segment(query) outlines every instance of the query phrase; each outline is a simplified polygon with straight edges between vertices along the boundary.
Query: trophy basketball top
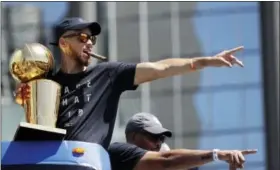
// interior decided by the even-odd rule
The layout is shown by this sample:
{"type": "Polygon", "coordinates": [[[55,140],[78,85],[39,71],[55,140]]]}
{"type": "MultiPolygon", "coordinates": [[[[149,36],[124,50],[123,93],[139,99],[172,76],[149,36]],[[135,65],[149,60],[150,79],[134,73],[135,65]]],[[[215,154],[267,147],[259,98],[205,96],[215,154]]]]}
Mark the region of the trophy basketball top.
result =
{"type": "Polygon", "coordinates": [[[51,52],[48,48],[43,45],[39,43],[28,43],[30,44],[25,44],[24,48],[15,50],[15,51],[12,55],[10,60],[9,69],[12,76],[16,81],[20,82],[25,83],[34,79],[37,79],[44,78],[47,73],[54,68],[54,58],[51,52]]]}

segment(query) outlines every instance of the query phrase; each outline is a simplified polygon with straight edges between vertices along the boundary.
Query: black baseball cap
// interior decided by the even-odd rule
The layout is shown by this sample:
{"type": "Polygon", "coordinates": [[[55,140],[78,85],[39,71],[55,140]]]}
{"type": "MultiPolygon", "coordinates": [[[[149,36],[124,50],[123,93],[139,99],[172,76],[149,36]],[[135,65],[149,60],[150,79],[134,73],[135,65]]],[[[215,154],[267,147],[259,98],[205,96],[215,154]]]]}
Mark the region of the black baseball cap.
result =
{"type": "Polygon", "coordinates": [[[126,126],[125,133],[127,134],[133,132],[139,132],[143,131],[156,135],[164,135],[168,137],[170,137],[172,136],[172,132],[169,130],[163,127],[157,117],[152,114],[143,112],[139,113],[138,113],[131,117],[126,126]]]}
{"type": "Polygon", "coordinates": [[[70,18],[66,18],[57,24],[54,29],[54,42],[52,42],[49,44],[57,46],[58,44],[59,39],[66,31],[73,30],[79,30],[87,28],[89,28],[92,34],[92,35],[96,35],[100,34],[101,30],[101,27],[99,23],[95,22],[87,22],[83,19],[78,17],[72,17],[70,18]]]}

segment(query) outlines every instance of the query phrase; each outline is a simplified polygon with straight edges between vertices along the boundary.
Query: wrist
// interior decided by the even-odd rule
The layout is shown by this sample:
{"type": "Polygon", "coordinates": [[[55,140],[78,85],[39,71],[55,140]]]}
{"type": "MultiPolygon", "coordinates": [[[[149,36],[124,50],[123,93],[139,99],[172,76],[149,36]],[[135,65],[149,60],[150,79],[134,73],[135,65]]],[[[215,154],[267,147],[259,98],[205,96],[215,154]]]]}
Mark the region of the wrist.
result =
{"type": "Polygon", "coordinates": [[[212,151],[212,155],[213,161],[219,161],[221,157],[220,153],[221,153],[219,149],[213,149],[212,151]]]}
{"type": "Polygon", "coordinates": [[[219,150],[217,153],[219,160],[226,161],[228,158],[226,152],[224,151],[219,150]]]}
{"type": "Polygon", "coordinates": [[[211,57],[200,57],[198,58],[193,58],[192,61],[193,68],[197,69],[201,69],[205,67],[210,66],[211,57]]]}

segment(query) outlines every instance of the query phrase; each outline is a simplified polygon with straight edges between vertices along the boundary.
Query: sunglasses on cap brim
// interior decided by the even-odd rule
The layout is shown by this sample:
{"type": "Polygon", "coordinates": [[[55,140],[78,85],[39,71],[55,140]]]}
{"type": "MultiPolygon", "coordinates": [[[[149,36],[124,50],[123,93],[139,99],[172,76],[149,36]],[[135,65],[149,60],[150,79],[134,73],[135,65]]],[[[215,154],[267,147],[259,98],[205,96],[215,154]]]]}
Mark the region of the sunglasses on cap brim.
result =
{"type": "Polygon", "coordinates": [[[65,38],[78,37],[78,40],[83,43],[85,43],[89,41],[87,40],[91,40],[94,46],[95,43],[96,45],[96,38],[97,40],[96,36],[89,35],[85,33],[74,33],[67,35],[61,37],[65,38]]]}

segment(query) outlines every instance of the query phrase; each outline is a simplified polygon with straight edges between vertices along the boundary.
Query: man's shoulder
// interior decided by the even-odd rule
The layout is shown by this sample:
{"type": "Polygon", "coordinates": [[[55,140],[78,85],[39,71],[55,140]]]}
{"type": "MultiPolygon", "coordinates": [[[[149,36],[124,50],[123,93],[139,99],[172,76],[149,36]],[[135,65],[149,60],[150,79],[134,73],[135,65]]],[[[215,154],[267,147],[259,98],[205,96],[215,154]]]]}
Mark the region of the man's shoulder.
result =
{"type": "Polygon", "coordinates": [[[121,142],[114,142],[113,144],[112,142],[108,148],[109,151],[123,150],[124,149],[130,148],[137,147],[137,146],[127,143],[121,142]]]}
{"type": "Polygon", "coordinates": [[[111,144],[110,145],[108,148],[108,152],[112,154],[128,153],[143,152],[143,153],[147,151],[135,145],[128,143],[119,142],[115,142],[111,144]]]}
{"type": "Polygon", "coordinates": [[[110,156],[111,163],[113,168],[112,167],[113,170],[118,169],[124,169],[133,170],[134,168],[142,157],[146,154],[147,151],[138,147],[137,146],[132,144],[126,143],[115,142],[110,145],[108,149],[108,152],[110,156]]]}

